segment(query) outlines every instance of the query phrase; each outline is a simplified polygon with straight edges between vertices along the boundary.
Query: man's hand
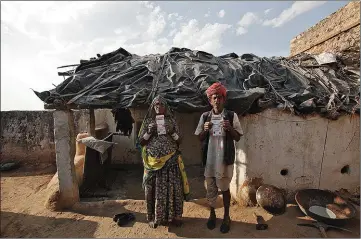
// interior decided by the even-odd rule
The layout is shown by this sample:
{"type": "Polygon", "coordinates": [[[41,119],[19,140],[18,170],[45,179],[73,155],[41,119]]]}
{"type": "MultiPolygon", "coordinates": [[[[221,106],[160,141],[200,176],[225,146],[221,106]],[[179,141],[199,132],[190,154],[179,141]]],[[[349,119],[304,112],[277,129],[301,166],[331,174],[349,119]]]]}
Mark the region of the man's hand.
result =
{"type": "Polygon", "coordinates": [[[154,134],[152,133],[156,132],[156,125],[154,123],[150,123],[148,126],[148,132],[146,133],[150,134],[154,134]]]}
{"type": "Polygon", "coordinates": [[[225,131],[229,132],[233,139],[234,140],[238,142],[240,138],[241,135],[232,127],[229,121],[230,120],[223,120],[223,121],[222,125],[225,131]]]}
{"type": "Polygon", "coordinates": [[[222,125],[224,129],[224,130],[229,131],[231,131],[232,127],[229,121],[230,120],[223,120],[222,125]]]}
{"type": "Polygon", "coordinates": [[[205,123],[203,128],[205,132],[208,132],[212,127],[213,123],[211,122],[207,122],[205,123]]]}

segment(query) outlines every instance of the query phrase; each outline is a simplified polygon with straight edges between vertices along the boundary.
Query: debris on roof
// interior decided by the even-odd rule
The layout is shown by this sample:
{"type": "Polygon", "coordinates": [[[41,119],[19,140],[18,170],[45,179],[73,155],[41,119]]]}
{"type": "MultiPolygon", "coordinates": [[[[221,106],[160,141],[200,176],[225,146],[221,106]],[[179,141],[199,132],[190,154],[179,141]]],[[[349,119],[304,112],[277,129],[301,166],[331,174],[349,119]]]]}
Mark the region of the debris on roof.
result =
{"type": "Polygon", "coordinates": [[[63,82],[50,91],[34,92],[44,103],[53,105],[70,104],[84,107],[101,108],[132,108],[144,106],[148,106],[153,98],[158,94],[162,94],[174,110],[180,112],[197,112],[210,109],[204,92],[212,83],[219,81],[227,87],[227,107],[240,114],[258,112],[267,108],[278,107],[286,108],[297,114],[318,113],[331,118],[336,118],[341,113],[352,113],[359,112],[359,88],[360,84],[359,75],[359,68],[349,67],[344,63],[347,57],[329,53],[317,56],[302,54],[288,59],[284,57],[261,57],[251,54],[244,54],[240,56],[234,53],[216,57],[208,53],[184,48],[173,48],[163,55],[159,54],[140,56],[131,53],[120,47],[117,51],[98,56],[88,61],[82,60],[78,66],[70,65],[76,68],[58,74],[68,76],[63,82]]]}

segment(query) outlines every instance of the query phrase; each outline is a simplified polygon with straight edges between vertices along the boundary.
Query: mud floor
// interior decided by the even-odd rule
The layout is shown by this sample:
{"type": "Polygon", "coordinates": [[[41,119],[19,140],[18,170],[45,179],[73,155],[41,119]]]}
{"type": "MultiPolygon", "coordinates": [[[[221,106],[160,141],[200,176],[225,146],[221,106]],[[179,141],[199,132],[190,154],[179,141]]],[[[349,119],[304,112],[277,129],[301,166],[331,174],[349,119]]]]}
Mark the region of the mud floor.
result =
{"type": "MultiPolygon", "coordinates": [[[[193,237],[202,238],[216,238],[227,237],[231,238],[272,237],[293,238],[297,237],[310,238],[320,237],[320,232],[316,229],[296,226],[296,224],[308,220],[295,205],[288,205],[287,212],[281,216],[273,217],[260,208],[242,208],[236,205],[231,206],[231,216],[232,220],[231,231],[227,234],[220,233],[219,228],[221,220],[217,220],[217,228],[210,232],[205,226],[208,215],[205,199],[195,199],[190,202],[186,202],[184,206],[184,225],[179,228],[161,226],[156,229],[149,229],[145,219],[146,206],[142,198],[142,192],[139,188],[139,179],[136,180],[137,184],[133,184],[132,179],[126,171],[123,175],[134,188],[134,198],[116,200],[111,197],[106,201],[84,202],[77,203],[71,211],[61,212],[51,212],[43,207],[45,196],[45,188],[55,171],[53,166],[38,165],[36,169],[22,168],[14,172],[1,173],[1,237],[76,237],[87,238],[94,237],[109,238],[124,237],[147,238],[151,237],[160,238],[193,237]],[[135,213],[136,221],[125,227],[118,227],[112,220],[113,213],[130,212],[135,213]],[[269,229],[265,231],[256,231],[255,226],[255,220],[253,216],[253,211],[263,216],[269,225],[269,229]]],[[[336,238],[345,237],[360,238],[359,216],[350,222],[346,227],[354,233],[341,232],[330,230],[327,236],[336,238]]],[[[218,219],[222,217],[222,209],[217,207],[216,211],[218,219]]],[[[121,185],[113,188],[115,196],[116,189],[120,191],[121,185]]],[[[218,206],[222,205],[220,197],[218,206]]],[[[118,198],[126,197],[126,193],[118,198]]],[[[116,178],[126,184],[121,178],[116,178]]]]}
{"type": "MultiPolygon", "coordinates": [[[[128,199],[143,200],[144,198],[144,192],[142,189],[143,169],[142,165],[126,166],[114,165],[107,176],[108,188],[97,186],[89,190],[87,190],[82,199],[82,201],[87,201],[114,200],[128,199]]],[[[190,199],[197,199],[204,198],[206,194],[204,183],[203,174],[204,170],[199,166],[187,166],[186,170],[191,192],[190,199]]]]}

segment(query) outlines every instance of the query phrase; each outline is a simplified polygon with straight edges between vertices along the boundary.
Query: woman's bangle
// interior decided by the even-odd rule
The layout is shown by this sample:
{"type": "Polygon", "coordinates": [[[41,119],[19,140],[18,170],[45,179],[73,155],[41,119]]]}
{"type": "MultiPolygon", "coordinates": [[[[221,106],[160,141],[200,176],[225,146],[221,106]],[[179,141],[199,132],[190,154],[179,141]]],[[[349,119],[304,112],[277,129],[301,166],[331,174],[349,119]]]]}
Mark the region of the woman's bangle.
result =
{"type": "Polygon", "coordinates": [[[177,141],[179,138],[178,134],[176,133],[174,133],[171,135],[174,140],[177,141]]]}
{"type": "Polygon", "coordinates": [[[143,137],[143,139],[148,140],[150,140],[148,139],[152,136],[150,134],[146,133],[145,133],[143,137]]]}

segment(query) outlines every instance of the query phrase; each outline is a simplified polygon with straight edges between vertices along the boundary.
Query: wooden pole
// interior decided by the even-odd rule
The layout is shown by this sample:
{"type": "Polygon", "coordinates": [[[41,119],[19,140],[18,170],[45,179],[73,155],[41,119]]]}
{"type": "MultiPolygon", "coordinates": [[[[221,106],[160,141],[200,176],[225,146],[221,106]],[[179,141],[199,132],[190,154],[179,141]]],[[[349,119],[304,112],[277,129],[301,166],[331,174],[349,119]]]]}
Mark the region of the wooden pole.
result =
{"type": "Polygon", "coordinates": [[[89,114],[89,119],[88,128],[88,132],[91,136],[95,137],[95,118],[94,109],[90,109],[88,110],[89,114]]]}

